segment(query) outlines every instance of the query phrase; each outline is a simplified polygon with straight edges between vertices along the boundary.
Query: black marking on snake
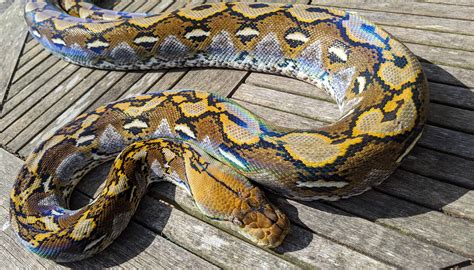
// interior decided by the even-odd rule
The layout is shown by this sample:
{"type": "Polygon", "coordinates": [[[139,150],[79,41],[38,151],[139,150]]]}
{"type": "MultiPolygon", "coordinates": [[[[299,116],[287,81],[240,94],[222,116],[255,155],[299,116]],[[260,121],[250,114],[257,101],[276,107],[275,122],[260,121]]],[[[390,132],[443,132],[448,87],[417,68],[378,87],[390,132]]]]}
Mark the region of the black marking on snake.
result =
{"type": "Polygon", "coordinates": [[[261,3],[257,3],[255,4],[251,4],[247,5],[251,8],[256,9],[268,7],[270,6],[267,4],[261,3]]]}
{"type": "Polygon", "coordinates": [[[225,183],[223,182],[217,177],[212,174],[208,171],[206,170],[208,169],[203,167],[200,162],[196,161],[197,162],[191,163],[191,167],[197,171],[201,173],[205,173],[209,176],[215,181],[221,185],[235,195],[236,197],[241,198],[238,192],[234,190],[229,186],[225,183]],[[201,168],[198,168],[196,164],[199,164],[201,168]]]}
{"type": "Polygon", "coordinates": [[[196,11],[200,11],[208,9],[212,7],[212,5],[199,5],[201,6],[197,6],[191,9],[192,10],[196,11]]]}

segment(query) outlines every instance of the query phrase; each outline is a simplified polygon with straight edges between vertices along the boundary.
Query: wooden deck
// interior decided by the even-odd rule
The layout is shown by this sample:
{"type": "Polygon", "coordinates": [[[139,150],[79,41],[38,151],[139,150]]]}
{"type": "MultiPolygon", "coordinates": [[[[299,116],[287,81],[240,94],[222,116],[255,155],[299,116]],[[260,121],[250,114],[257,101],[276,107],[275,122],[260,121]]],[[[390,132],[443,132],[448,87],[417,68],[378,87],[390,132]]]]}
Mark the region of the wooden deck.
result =
{"type": "MultiPolygon", "coordinates": [[[[0,62],[0,98],[3,102],[0,118],[0,251],[1,267],[55,268],[68,267],[207,268],[377,268],[436,268],[452,266],[472,267],[470,261],[474,255],[474,1],[422,0],[414,2],[397,1],[377,3],[361,0],[340,1],[334,0],[314,0],[312,4],[338,7],[353,11],[374,21],[405,43],[422,61],[430,86],[431,109],[428,126],[421,140],[396,173],[379,187],[360,196],[342,201],[302,203],[270,196],[272,200],[291,217],[292,230],[282,246],[274,250],[263,250],[233,235],[213,222],[203,218],[183,192],[165,184],[155,186],[144,199],[128,228],[111,247],[96,257],[79,263],[59,265],[24,251],[8,226],[8,193],[23,159],[41,140],[78,115],[100,105],[132,94],[183,88],[205,89],[231,97],[263,117],[284,126],[303,127],[323,125],[333,121],[339,116],[336,106],[324,93],[308,84],[283,77],[224,69],[184,69],[147,72],[111,72],[88,69],[69,64],[52,56],[26,34],[17,10],[6,11],[0,20],[0,62]]],[[[159,12],[183,6],[185,2],[181,0],[171,1],[121,0],[114,8],[122,10],[159,12]]],[[[74,195],[76,205],[87,202],[107,172],[107,165],[91,173],[74,195]]]]}

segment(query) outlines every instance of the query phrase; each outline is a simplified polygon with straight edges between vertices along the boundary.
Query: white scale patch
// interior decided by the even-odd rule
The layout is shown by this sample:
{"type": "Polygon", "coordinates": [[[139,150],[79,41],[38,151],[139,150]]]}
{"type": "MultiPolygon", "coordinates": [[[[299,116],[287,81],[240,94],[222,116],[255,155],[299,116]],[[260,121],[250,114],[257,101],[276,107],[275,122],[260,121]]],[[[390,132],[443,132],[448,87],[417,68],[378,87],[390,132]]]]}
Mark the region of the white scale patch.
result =
{"type": "Polygon", "coordinates": [[[84,251],[87,251],[94,247],[103,240],[106,236],[107,235],[104,235],[99,238],[91,242],[85,247],[84,251]]]}
{"type": "Polygon", "coordinates": [[[41,38],[41,35],[38,31],[34,30],[32,32],[34,36],[38,37],[36,38],[41,38]]]}
{"type": "Polygon", "coordinates": [[[134,40],[134,43],[138,44],[147,43],[154,43],[158,41],[159,39],[157,37],[149,36],[141,36],[143,37],[139,37],[134,40]]]}
{"type": "Polygon", "coordinates": [[[76,146],[77,146],[86,142],[88,142],[95,139],[95,135],[89,135],[87,136],[79,137],[76,141],[76,146]]]}
{"type": "Polygon", "coordinates": [[[242,168],[243,168],[247,167],[236,157],[231,153],[225,151],[220,148],[218,150],[220,154],[226,158],[228,160],[242,168]]]}
{"type": "Polygon", "coordinates": [[[66,46],[66,44],[62,39],[56,38],[51,39],[52,42],[58,45],[66,46]]]}
{"type": "Polygon", "coordinates": [[[129,123],[124,125],[124,129],[128,129],[127,130],[134,128],[139,128],[143,129],[144,128],[148,128],[148,124],[138,119],[136,119],[129,123]]]}
{"type": "Polygon", "coordinates": [[[366,82],[366,78],[363,76],[359,76],[361,77],[357,77],[358,86],[358,90],[359,94],[363,92],[365,90],[366,82]]]}
{"type": "Polygon", "coordinates": [[[203,37],[208,37],[210,33],[201,29],[195,29],[185,35],[185,38],[188,39],[203,37]]]}
{"type": "Polygon", "coordinates": [[[247,27],[243,29],[238,31],[236,34],[238,36],[258,36],[260,33],[256,30],[249,27],[247,27]]]}
{"type": "Polygon", "coordinates": [[[188,136],[192,138],[196,138],[195,135],[191,129],[186,125],[176,125],[175,128],[176,131],[180,131],[187,135],[188,136]]]}
{"type": "Polygon", "coordinates": [[[65,214],[63,213],[57,212],[56,210],[52,210],[51,213],[55,216],[62,216],[65,214]]]}
{"type": "Polygon", "coordinates": [[[295,33],[291,33],[286,36],[286,39],[291,40],[297,41],[305,43],[310,39],[307,36],[300,32],[293,32],[295,33]]]}
{"type": "Polygon", "coordinates": [[[95,41],[87,44],[87,48],[91,49],[92,48],[96,48],[107,47],[111,44],[98,40],[95,41]]]}
{"type": "Polygon", "coordinates": [[[338,181],[332,181],[318,180],[316,181],[310,181],[304,182],[298,181],[297,183],[297,187],[306,187],[310,188],[321,187],[332,187],[341,188],[349,184],[350,183],[338,181]]]}
{"type": "Polygon", "coordinates": [[[346,62],[348,58],[348,56],[345,49],[341,47],[335,46],[334,47],[330,47],[328,50],[328,52],[333,54],[335,55],[344,62],[346,62]]]}

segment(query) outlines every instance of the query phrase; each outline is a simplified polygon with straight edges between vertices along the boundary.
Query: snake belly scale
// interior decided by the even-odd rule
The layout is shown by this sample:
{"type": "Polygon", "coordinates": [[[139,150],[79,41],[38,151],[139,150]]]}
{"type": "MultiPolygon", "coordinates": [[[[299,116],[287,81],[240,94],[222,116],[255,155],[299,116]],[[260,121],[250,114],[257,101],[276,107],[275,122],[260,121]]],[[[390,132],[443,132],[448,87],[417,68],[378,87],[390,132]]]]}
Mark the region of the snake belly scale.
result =
{"type": "Polygon", "coordinates": [[[328,199],[334,200],[359,194],[386,179],[394,170],[420,137],[426,117],[428,92],[421,65],[410,51],[393,37],[374,24],[356,15],[335,9],[305,5],[250,3],[220,3],[191,6],[157,15],[117,12],[101,9],[89,1],[69,0],[27,0],[25,10],[25,16],[31,35],[56,56],[73,63],[94,68],[119,70],[154,69],[180,67],[224,67],[278,74],[306,81],[323,89],[335,99],[341,110],[341,117],[336,123],[322,127],[299,130],[277,127],[256,116],[232,100],[209,93],[205,89],[169,91],[135,96],[107,104],[68,123],[39,145],[26,160],[11,191],[10,212],[12,226],[24,245],[37,254],[58,261],[72,261],[87,258],[106,248],[125,228],[150,183],[166,180],[187,191],[204,215],[231,225],[236,231],[258,245],[265,247],[277,247],[288,233],[289,222],[285,215],[269,203],[256,183],[284,197],[302,200],[328,199]],[[69,195],[80,180],[91,168],[115,158],[109,174],[94,200],[80,209],[72,210],[68,207],[69,195]]]}

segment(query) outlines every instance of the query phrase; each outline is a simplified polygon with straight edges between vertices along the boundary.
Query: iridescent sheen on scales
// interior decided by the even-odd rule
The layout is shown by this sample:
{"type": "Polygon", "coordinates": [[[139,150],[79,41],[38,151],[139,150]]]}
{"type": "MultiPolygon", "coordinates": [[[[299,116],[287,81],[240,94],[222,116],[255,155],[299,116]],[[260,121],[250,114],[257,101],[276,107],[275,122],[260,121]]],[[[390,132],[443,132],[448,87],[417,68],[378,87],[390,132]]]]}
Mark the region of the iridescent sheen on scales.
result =
{"type": "Polygon", "coordinates": [[[426,117],[428,89],[420,64],[408,49],[379,27],[356,15],[335,9],[305,5],[250,3],[218,3],[187,7],[158,15],[118,12],[101,9],[88,1],[70,0],[53,1],[43,0],[27,0],[25,15],[31,34],[53,54],[67,61],[87,67],[118,70],[155,69],[179,67],[224,67],[278,74],[306,81],[323,89],[334,98],[341,110],[341,117],[336,123],[322,127],[300,130],[276,127],[229,99],[208,93],[206,89],[167,91],[131,97],[102,106],[92,112],[80,115],[38,146],[27,159],[12,190],[10,209],[13,228],[25,245],[36,254],[59,261],[73,261],[91,256],[107,247],[125,228],[150,183],[165,180],[175,184],[187,192],[204,215],[232,226],[240,234],[260,246],[276,247],[283,241],[289,226],[287,217],[268,202],[259,188],[253,185],[252,180],[284,197],[302,200],[328,199],[334,200],[359,194],[380,183],[392,173],[420,137],[426,117]],[[68,210],[69,195],[84,174],[96,166],[113,159],[114,163],[97,197],[87,205],[77,210],[68,210]]]}

